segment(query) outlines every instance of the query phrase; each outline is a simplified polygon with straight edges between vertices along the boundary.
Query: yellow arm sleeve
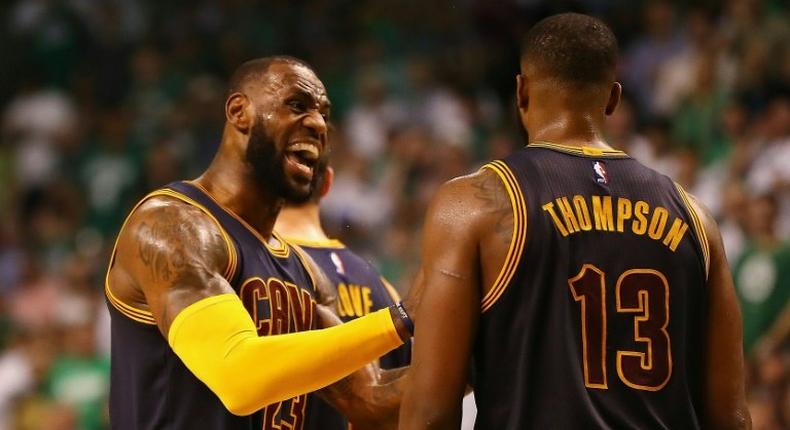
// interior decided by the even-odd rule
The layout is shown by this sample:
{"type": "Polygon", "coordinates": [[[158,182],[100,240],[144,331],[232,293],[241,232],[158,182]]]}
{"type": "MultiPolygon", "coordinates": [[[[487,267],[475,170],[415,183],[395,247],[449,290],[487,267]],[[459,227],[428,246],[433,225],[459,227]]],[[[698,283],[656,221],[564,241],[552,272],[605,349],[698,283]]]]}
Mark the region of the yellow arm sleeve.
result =
{"type": "Polygon", "coordinates": [[[203,299],[182,310],[175,318],[168,334],[168,343],[190,371],[216,394],[228,410],[235,415],[248,415],[270,404],[319,389],[339,380],[402,344],[388,309],[384,309],[348,323],[326,329],[279,335],[259,337],[252,320],[237,296],[233,294],[223,294],[203,299]]]}

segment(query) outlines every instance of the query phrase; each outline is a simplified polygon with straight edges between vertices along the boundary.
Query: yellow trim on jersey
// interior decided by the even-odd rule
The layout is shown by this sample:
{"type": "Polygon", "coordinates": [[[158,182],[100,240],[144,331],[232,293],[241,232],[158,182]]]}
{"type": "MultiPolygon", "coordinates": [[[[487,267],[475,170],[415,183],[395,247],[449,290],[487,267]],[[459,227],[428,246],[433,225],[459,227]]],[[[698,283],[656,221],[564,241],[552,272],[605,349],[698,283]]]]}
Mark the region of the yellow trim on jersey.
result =
{"type": "Polygon", "coordinates": [[[114,296],[108,286],[105,286],[105,293],[108,300],[113,307],[126,317],[138,322],[149,325],[156,325],[156,322],[151,313],[149,312],[138,309],[124,303],[114,296]]]}
{"type": "Polygon", "coordinates": [[[325,248],[342,249],[346,247],[341,241],[334,239],[315,240],[311,240],[299,238],[289,237],[285,237],[286,242],[300,246],[304,246],[316,248],[325,248]]]}
{"type": "Polygon", "coordinates": [[[206,214],[217,226],[222,236],[227,248],[228,254],[228,263],[222,277],[230,281],[236,270],[238,260],[235,249],[228,234],[216,218],[211,214],[209,210],[192,199],[182,194],[170,189],[161,189],[150,193],[142,198],[131,210],[125,219],[120,229],[112,250],[108,267],[105,277],[105,293],[109,301],[119,312],[133,320],[146,324],[155,325],[156,323],[152,313],[132,306],[125,303],[113,294],[110,287],[109,274],[114,262],[121,233],[128,223],[133,213],[145,202],[151,198],[161,196],[175,198],[196,207],[206,214]]]}
{"type": "Polygon", "coordinates": [[[131,210],[123,222],[111,252],[108,266],[105,277],[105,294],[111,304],[121,313],[131,319],[138,322],[150,325],[156,325],[155,321],[151,312],[136,308],[126,304],[115,297],[110,288],[109,275],[115,259],[118,244],[120,239],[121,233],[123,231],[132,215],[137,209],[141,205],[150,198],[156,196],[159,191],[155,191],[143,197],[131,210]]]}
{"type": "Polygon", "coordinates": [[[302,265],[305,269],[309,276],[312,284],[313,291],[318,291],[317,286],[316,278],[311,264],[308,264],[306,256],[306,251],[302,250],[298,245],[292,245],[297,257],[300,261],[302,265]]]}
{"type": "Polygon", "coordinates": [[[710,254],[708,238],[703,224],[698,213],[692,204],[688,195],[684,189],[678,183],[674,183],[686,207],[688,214],[692,220],[693,228],[700,243],[703,256],[705,271],[706,280],[707,279],[710,266],[710,254]]]}
{"type": "Polygon", "coordinates": [[[521,258],[526,239],[527,211],[525,201],[517,181],[511,170],[504,162],[496,160],[481,167],[491,169],[500,177],[508,193],[512,205],[514,222],[512,240],[503,266],[492,287],[482,299],[481,304],[482,313],[491,308],[506,290],[515,273],[521,258]]]}
{"type": "Polygon", "coordinates": [[[387,279],[380,275],[380,279],[390,296],[395,303],[397,303],[401,301],[401,297],[396,288],[392,285],[390,283],[387,279]]]}
{"type": "Polygon", "coordinates": [[[625,152],[613,149],[605,149],[583,146],[576,146],[564,145],[550,142],[540,141],[536,141],[528,144],[527,147],[533,147],[551,149],[575,155],[593,157],[625,158],[630,157],[625,152]]]}
{"type": "Polygon", "coordinates": [[[204,206],[187,196],[171,189],[160,190],[161,195],[172,197],[180,200],[186,203],[196,207],[206,214],[217,226],[222,236],[227,248],[229,260],[226,268],[223,274],[223,277],[230,282],[235,272],[238,260],[235,249],[230,237],[216,217],[204,206]]]}
{"type": "Polygon", "coordinates": [[[242,218],[234,212],[220,203],[201,185],[195,181],[185,181],[189,184],[199,189],[219,207],[242,224],[245,228],[257,238],[273,256],[281,258],[287,258],[290,253],[289,247],[284,239],[279,236],[276,232],[272,231],[272,235],[280,245],[277,247],[273,246],[266,240],[251,226],[242,218]]]}

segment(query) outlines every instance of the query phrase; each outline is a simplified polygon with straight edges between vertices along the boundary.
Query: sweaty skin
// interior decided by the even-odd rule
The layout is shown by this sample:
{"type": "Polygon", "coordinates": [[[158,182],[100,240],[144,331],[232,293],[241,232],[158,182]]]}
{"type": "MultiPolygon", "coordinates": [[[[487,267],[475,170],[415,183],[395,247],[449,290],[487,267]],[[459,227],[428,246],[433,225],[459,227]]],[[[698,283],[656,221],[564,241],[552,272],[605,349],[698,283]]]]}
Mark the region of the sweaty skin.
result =
{"type": "Polygon", "coordinates": [[[709,306],[708,313],[706,371],[705,378],[705,414],[703,421],[705,428],[726,429],[742,429],[751,428],[751,419],[746,405],[742,332],[742,320],[729,265],[727,261],[719,228],[708,210],[692,196],[691,203],[701,218],[710,245],[710,266],[707,285],[709,306]]]}
{"type": "MultiPolygon", "coordinates": [[[[400,416],[400,430],[457,429],[461,421],[461,401],[466,383],[469,363],[481,309],[481,301],[493,284],[504,262],[513,233],[513,209],[505,189],[495,174],[485,169],[475,174],[455,179],[441,186],[428,209],[422,239],[422,263],[418,278],[411,288],[420,322],[415,331],[412,363],[400,416]]],[[[751,428],[745,398],[740,313],[735,298],[732,281],[716,225],[710,216],[706,216],[705,228],[711,241],[711,264],[708,284],[710,312],[708,316],[705,403],[706,416],[702,420],[712,428],[735,429],[751,428]]],[[[610,149],[603,139],[604,116],[612,114],[619,103],[622,87],[615,81],[607,88],[563,88],[560,82],[529,64],[522,64],[522,73],[516,77],[518,107],[522,123],[529,132],[530,141],[562,142],[566,145],[610,149]]]]}
{"type": "MultiPolygon", "coordinates": [[[[282,60],[271,65],[265,76],[245,82],[228,96],[225,107],[226,123],[220,148],[209,168],[195,183],[207,190],[216,201],[239,216],[265,241],[270,239],[276,217],[283,204],[283,192],[301,195],[309,194],[312,177],[311,167],[292,162],[295,145],[310,145],[315,152],[323,151],[326,144],[329,105],[323,85],[308,67],[282,60]],[[273,145],[274,150],[285,155],[281,171],[273,172],[282,183],[279,189],[272,189],[270,177],[259,177],[262,170],[247,158],[254,125],[262,120],[264,134],[262,144],[273,145]]],[[[172,323],[182,310],[201,300],[218,295],[235,292],[223,276],[227,268],[230,255],[222,233],[212,219],[196,207],[167,196],[156,196],[145,201],[131,214],[119,236],[114,261],[107,274],[108,289],[117,300],[151,314],[164,338],[168,339],[172,323]]],[[[331,311],[334,294],[333,287],[311,260],[306,259],[306,264],[312,265],[319,294],[318,313],[326,327],[338,321],[331,311]]],[[[395,310],[389,310],[401,340],[409,337],[408,331],[395,310]]],[[[354,391],[358,385],[352,385],[349,393],[341,392],[337,395],[353,395],[367,401],[366,393],[354,391]]],[[[323,363],[321,356],[304,357],[303,361],[331,366],[330,362],[323,363]]],[[[354,350],[354,336],[347,336],[349,350],[354,350]]],[[[343,330],[339,327],[326,330],[343,330]]]]}
{"type": "MultiPolygon", "coordinates": [[[[316,392],[350,421],[356,430],[379,430],[398,429],[398,416],[407,367],[395,369],[381,369],[375,361],[359,371],[328,387],[316,392]]],[[[321,242],[329,240],[321,224],[319,199],[328,193],[334,178],[334,170],[327,166],[322,187],[314,191],[314,198],[304,204],[285,205],[278,217],[274,228],[282,238],[306,241],[321,242]]],[[[306,252],[300,251],[305,258],[310,258],[306,252]]]]}
{"type": "MultiPolygon", "coordinates": [[[[108,275],[113,294],[125,303],[153,313],[162,334],[166,336],[173,319],[181,310],[200,299],[234,291],[221,276],[229,258],[226,246],[215,224],[197,208],[168,197],[154,197],[145,202],[131,215],[119,237],[116,259],[108,275]]],[[[283,153],[298,142],[309,141],[323,152],[327,137],[327,119],[330,107],[324,87],[312,71],[301,65],[275,62],[263,79],[252,79],[243,84],[240,92],[233,92],[228,96],[225,107],[226,123],[220,148],[210,166],[196,182],[209,192],[213,198],[247,222],[264,240],[270,238],[274,223],[283,203],[282,197],[260,183],[253,166],[246,162],[245,155],[251,130],[257,118],[261,118],[272,144],[283,153]]],[[[310,182],[286,167],[281,173],[287,185],[302,193],[309,193],[310,182]]]]}
{"type": "Polygon", "coordinates": [[[400,429],[445,428],[459,428],[461,417],[461,401],[467,385],[468,365],[480,310],[481,299],[494,283],[505,260],[512,236],[513,212],[505,187],[493,171],[485,169],[473,174],[450,181],[439,189],[427,213],[422,246],[423,263],[412,294],[419,297],[416,313],[421,322],[416,328],[412,367],[407,375],[408,383],[400,415],[400,429]]]}

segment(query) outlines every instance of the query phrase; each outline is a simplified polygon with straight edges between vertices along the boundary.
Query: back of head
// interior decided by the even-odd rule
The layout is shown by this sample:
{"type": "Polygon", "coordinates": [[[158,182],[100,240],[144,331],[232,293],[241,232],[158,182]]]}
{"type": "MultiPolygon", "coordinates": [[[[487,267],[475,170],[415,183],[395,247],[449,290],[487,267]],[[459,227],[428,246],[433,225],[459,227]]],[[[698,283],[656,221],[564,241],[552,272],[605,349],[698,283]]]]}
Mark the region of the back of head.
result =
{"type": "Polygon", "coordinates": [[[618,52],[617,40],[607,25],[597,18],[575,13],[564,13],[545,18],[533,26],[525,36],[522,47],[521,62],[522,73],[532,77],[549,78],[577,87],[584,87],[610,84],[614,81],[618,52]]]}

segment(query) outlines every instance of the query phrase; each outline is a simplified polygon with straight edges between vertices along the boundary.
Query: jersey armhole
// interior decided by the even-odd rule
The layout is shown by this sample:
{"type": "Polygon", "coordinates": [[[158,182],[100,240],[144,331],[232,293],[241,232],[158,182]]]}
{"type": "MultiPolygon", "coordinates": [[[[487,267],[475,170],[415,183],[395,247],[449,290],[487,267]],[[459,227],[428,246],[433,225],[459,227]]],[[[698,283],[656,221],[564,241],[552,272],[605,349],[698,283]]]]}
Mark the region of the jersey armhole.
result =
{"type": "Polygon", "coordinates": [[[383,276],[379,276],[380,281],[385,288],[390,297],[395,304],[401,301],[401,297],[396,288],[383,276]]]}
{"type": "Polygon", "coordinates": [[[692,221],[692,228],[700,244],[701,251],[702,255],[706,282],[708,278],[710,265],[710,255],[709,244],[706,232],[699,213],[697,211],[692,204],[689,196],[683,188],[677,183],[674,184],[683,202],[687,212],[692,221]]]}
{"type": "Polygon", "coordinates": [[[504,162],[497,160],[484,165],[481,169],[490,169],[501,179],[507,191],[513,211],[513,231],[510,245],[503,265],[492,287],[481,300],[481,312],[486,312],[493,306],[504,293],[517,270],[520,261],[522,256],[526,240],[527,212],[524,196],[512,171],[504,162]]]}
{"type": "Polygon", "coordinates": [[[316,279],[313,269],[312,265],[308,264],[307,260],[305,256],[306,252],[300,246],[289,240],[286,240],[286,245],[293,249],[297,257],[301,263],[309,277],[311,282],[313,291],[317,293],[318,291],[316,279]]]}
{"type": "Polygon", "coordinates": [[[236,249],[226,231],[219,222],[208,209],[192,199],[182,194],[170,189],[161,189],[150,193],[141,199],[131,210],[124,221],[120,229],[112,250],[105,278],[105,294],[110,304],[123,315],[135,321],[145,324],[152,325],[156,325],[156,321],[151,312],[140,309],[125,303],[114,295],[110,286],[109,274],[113,266],[121,234],[127,225],[129,220],[136,210],[145,202],[151,198],[159,196],[163,196],[175,198],[199,209],[209,217],[216,225],[219,230],[226,245],[228,254],[228,262],[223,274],[223,278],[230,282],[235,277],[238,261],[236,249]]]}

